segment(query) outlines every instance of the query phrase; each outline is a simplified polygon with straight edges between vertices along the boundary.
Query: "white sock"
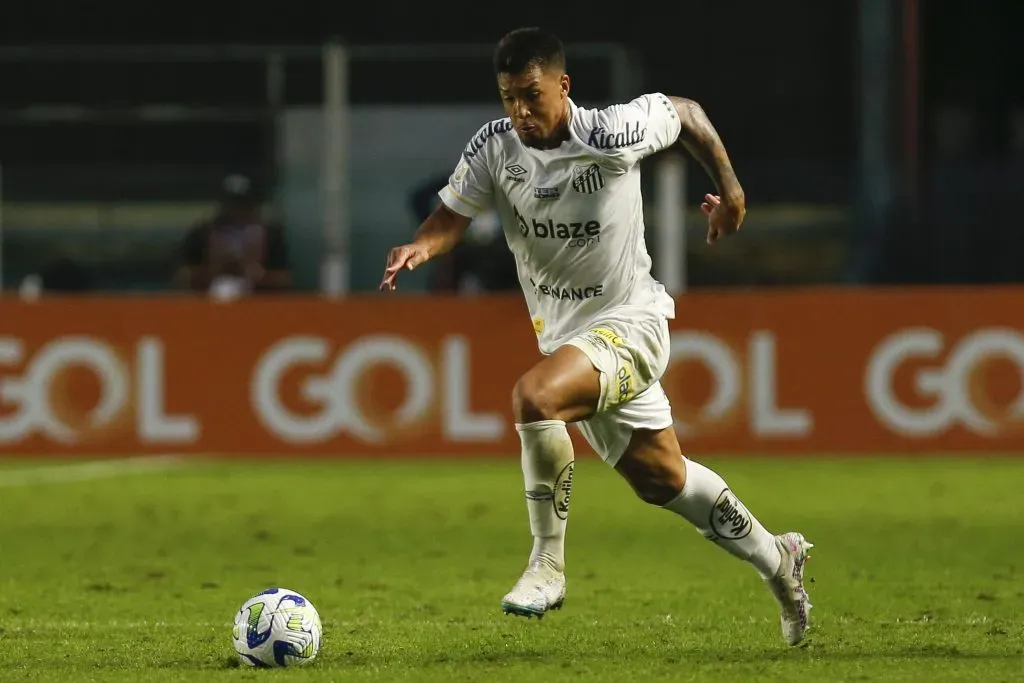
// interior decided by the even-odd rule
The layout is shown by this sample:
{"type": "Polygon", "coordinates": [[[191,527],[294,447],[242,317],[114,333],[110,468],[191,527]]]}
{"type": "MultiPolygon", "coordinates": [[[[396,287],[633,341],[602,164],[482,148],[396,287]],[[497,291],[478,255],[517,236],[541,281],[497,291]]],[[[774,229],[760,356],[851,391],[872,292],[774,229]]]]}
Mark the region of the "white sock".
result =
{"type": "Polygon", "coordinates": [[[781,555],[775,543],[775,539],[746,508],[717,473],[692,460],[684,458],[686,470],[685,484],[680,494],[662,507],[681,516],[695,526],[704,536],[735,556],[750,562],[764,578],[773,577],[781,563],[781,555]]]}
{"type": "Polygon", "coordinates": [[[574,464],[573,446],[564,421],[556,420],[545,420],[524,424],[516,424],[522,446],[522,466],[530,525],[534,541],[529,563],[540,561],[560,571],[564,570],[564,541],[571,493],[574,464]]]}

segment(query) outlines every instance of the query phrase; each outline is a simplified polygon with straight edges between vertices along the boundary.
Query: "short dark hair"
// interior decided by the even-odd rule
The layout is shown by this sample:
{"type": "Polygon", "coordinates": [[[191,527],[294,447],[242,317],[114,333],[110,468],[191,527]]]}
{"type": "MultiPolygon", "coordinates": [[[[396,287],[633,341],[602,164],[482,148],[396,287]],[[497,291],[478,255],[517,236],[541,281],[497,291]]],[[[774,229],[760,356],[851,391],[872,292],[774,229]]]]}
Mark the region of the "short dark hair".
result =
{"type": "Polygon", "coordinates": [[[533,66],[565,70],[566,60],[564,47],[560,39],[552,32],[537,27],[517,28],[505,35],[498,43],[494,52],[493,65],[496,74],[518,74],[533,66]]]}

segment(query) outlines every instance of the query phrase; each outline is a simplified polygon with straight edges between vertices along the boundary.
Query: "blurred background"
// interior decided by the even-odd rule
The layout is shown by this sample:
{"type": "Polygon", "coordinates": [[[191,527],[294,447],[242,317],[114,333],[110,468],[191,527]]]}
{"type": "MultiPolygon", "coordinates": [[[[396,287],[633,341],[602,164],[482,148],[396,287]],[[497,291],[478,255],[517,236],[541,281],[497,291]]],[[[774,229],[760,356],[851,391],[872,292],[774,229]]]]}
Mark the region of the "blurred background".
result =
{"type": "Polygon", "coordinates": [[[1020,536],[1024,458],[1024,446],[1024,287],[1024,195],[1024,0],[661,0],[649,3],[412,1],[122,4],[7,1],[0,19],[0,631],[0,681],[238,680],[228,634],[237,606],[265,587],[284,586],[307,595],[324,617],[325,649],[307,680],[777,680],[1019,681],[1024,634],[1020,536]],[[698,100],[721,133],[746,191],[749,211],[741,234],[709,248],[698,202],[713,187],[695,161],[666,153],[644,160],[645,217],[656,274],[677,297],[666,386],[683,451],[719,471],[769,529],[802,531],[815,543],[812,634],[808,648],[782,653],[774,603],[747,566],[716,550],[676,518],[642,505],[575,433],[570,604],[541,625],[502,619],[497,607],[531,549],[509,391],[539,356],[510,255],[493,215],[481,215],[458,250],[408,275],[394,297],[376,294],[388,247],[408,241],[479,126],[502,115],[490,62],[493,45],[509,29],[544,23],[564,38],[576,102],[597,107],[656,90],[698,100]]]}
{"type": "MultiPolygon", "coordinates": [[[[592,3],[562,3],[559,13],[541,17],[528,8],[484,12],[474,2],[447,3],[443,18],[428,4],[385,0],[357,18],[347,5],[274,4],[272,12],[204,9],[202,25],[181,14],[124,7],[108,18],[69,4],[53,19],[23,7],[0,26],[0,231],[3,289],[125,292],[210,291],[214,277],[223,292],[243,291],[254,266],[271,273],[260,289],[348,293],[374,290],[388,246],[405,241],[432,206],[468,137],[485,121],[502,115],[488,61],[493,44],[507,29],[542,22],[558,31],[568,46],[574,100],[599,106],[656,90],[699,100],[723,136],[747,193],[749,210],[744,237],[707,250],[696,205],[711,185],[697,164],[656,157],[645,162],[648,237],[660,276],[674,289],[835,284],[1018,282],[1024,277],[1020,215],[1024,173],[1024,50],[1013,46],[1022,11],[1012,0],[945,3],[901,0],[661,3],[642,13],[628,6],[598,11],[592,3]]],[[[484,215],[460,250],[410,278],[405,291],[515,290],[514,270],[494,218],[484,215]]]]}

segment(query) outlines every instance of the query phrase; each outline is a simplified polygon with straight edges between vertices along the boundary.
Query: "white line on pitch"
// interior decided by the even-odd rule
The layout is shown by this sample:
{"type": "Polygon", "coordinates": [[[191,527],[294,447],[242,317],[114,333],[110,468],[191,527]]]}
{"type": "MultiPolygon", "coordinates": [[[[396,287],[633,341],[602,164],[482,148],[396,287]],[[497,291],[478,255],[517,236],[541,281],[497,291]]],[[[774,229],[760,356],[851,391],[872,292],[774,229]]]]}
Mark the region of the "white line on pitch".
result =
{"type": "Polygon", "coordinates": [[[179,455],[168,454],[70,464],[52,465],[5,471],[0,470],[0,488],[19,487],[44,483],[72,483],[98,479],[112,478],[126,475],[155,473],[182,466],[185,460],[179,455]]]}

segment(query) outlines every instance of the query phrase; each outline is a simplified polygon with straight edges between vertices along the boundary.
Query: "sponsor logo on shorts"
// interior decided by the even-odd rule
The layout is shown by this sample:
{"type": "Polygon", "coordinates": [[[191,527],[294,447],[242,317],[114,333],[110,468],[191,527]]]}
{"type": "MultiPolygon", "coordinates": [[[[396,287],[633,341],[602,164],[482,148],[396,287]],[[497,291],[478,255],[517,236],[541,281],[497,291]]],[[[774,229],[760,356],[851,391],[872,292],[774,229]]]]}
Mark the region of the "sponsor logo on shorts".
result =
{"type": "Polygon", "coordinates": [[[574,469],[574,462],[569,462],[562,470],[555,479],[554,494],[554,510],[557,516],[563,520],[567,519],[570,504],[574,469]]]}
{"type": "Polygon", "coordinates": [[[613,331],[607,328],[591,328],[589,332],[608,341],[612,345],[617,347],[622,345],[624,341],[622,337],[618,335],[613,331]]]}
{"type": "Polygon", "coordinates": [[[719,495],[711,512],[709,521],[712,529],[719,538],[734,540],[742,539],[750,534],[752,526],[750,514],[730,490],[726,488],[719,495]]]}
{"type": "Polygon", "coordinates": [[[585,334],[580,336],[580,339],[599,352],[604,352],[608,350],[608,344],[603,339],[596,337],[591,334],[585,334]]]}
{"type": "Polygon", "coordinates": [[[618,369],[616,377],[617,385],[617,396],[616,400],[617,404],[621,404],[630,400],[634,394],[634,385],[632,368],[629,364],[625,364],[618,369]]]}

